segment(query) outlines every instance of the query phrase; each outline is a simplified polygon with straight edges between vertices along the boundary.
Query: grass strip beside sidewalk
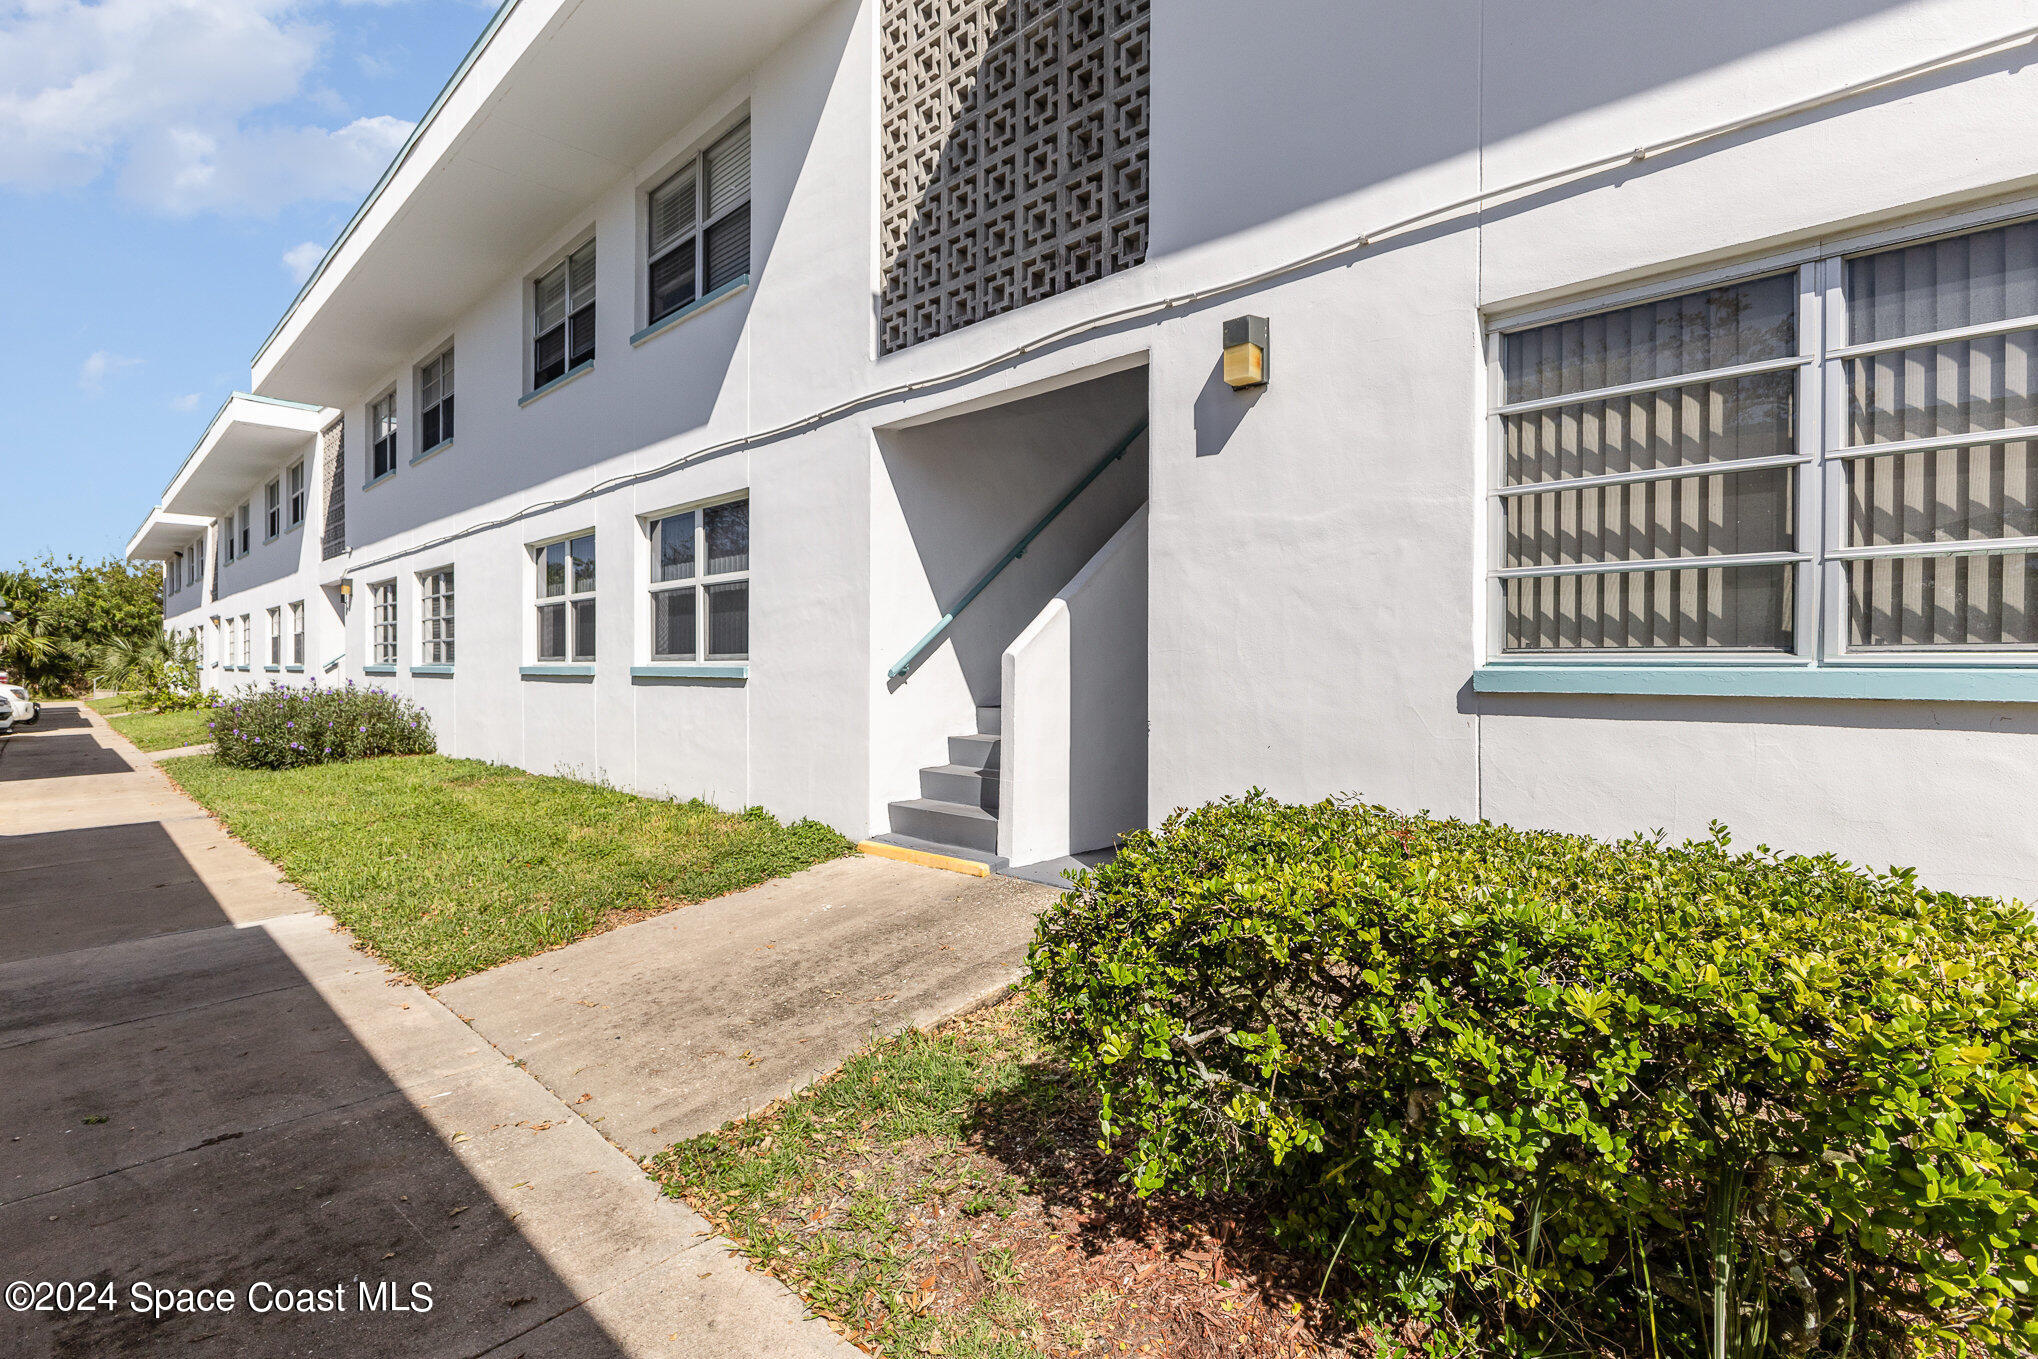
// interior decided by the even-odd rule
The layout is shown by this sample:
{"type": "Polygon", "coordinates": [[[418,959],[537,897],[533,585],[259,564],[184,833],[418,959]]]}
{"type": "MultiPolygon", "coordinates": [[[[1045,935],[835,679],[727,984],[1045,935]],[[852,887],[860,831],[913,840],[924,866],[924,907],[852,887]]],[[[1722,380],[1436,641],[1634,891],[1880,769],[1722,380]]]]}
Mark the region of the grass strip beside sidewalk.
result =
{"type": "Polygon", "coordinates": [[[679,905],[735,891],[850,852],[851,843],[819,822],[784,825],[760,810],[732,814],[700,802],[660,801],[578,781],[441,756],[372,759],[282,771],[230,769],[208,755],[167,760],[163,766],[183,788],[353,932],[363,945],[422,984],[433,986],[679,905]]]}
{"type": "Polygon", "coordinates": [[[170,712],[133,712],[108,718],[109,724],[143,751],[156,751],[206,743],[212,740],[210,708],[170,712]]]}

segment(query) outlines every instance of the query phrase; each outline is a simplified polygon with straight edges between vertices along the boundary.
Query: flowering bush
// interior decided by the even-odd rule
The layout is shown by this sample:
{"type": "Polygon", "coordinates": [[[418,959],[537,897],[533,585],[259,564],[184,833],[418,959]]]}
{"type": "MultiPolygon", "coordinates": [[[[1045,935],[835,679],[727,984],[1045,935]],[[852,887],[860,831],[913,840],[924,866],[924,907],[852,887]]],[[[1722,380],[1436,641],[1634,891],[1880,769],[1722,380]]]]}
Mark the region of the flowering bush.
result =
{"type": "Polygon", "coordinates": [[[360,688],[350,681],[343,686],[297,688],[273,685],[266,690],[221,696],[213,705],[210,725],[217,758],[225,764],[245,768],[280,769],[381,756],[435,753],[436,743],[427,714],[407,699],[378,688],[360,688]]]}

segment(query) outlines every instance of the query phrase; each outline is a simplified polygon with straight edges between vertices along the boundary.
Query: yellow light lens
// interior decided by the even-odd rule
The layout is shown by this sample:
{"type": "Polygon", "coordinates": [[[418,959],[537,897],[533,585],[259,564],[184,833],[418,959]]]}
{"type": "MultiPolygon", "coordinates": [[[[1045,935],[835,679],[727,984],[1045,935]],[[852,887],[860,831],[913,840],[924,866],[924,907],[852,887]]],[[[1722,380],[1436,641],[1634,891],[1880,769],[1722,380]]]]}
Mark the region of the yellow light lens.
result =
{"type": "Polygon", "coordinates": [[[1223,351],[1223,379],[1230,387],[1237,388],[1259,385],[1264,381],[1264,353],[1258,345],[1246,343],[1230,346],[1223,351]]]}

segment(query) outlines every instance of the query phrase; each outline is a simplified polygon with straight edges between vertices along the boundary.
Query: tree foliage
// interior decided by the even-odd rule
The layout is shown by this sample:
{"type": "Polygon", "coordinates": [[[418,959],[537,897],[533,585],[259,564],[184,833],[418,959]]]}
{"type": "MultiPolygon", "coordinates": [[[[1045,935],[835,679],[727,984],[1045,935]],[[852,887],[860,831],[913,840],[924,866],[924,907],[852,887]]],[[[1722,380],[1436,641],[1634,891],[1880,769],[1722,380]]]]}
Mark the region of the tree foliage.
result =
{"type": "Polygon", "coordinates": [[[135,563],[113,556],[94,563],[81,558],[45,556],[0,573],[0,594],[15,619],[0,625],[0,664],[20,683],[43,694],[73,694],[86,688],[107,647],[142,647],[162,632],[161,567],[154,563],[135,563]]]}

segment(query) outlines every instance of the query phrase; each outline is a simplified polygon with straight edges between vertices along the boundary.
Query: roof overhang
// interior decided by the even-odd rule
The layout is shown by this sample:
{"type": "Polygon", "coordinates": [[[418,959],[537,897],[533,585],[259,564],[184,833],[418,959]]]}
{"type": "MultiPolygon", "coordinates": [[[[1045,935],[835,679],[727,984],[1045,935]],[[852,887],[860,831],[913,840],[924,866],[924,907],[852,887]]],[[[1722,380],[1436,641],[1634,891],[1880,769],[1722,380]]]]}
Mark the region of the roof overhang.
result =
{"type": "Polygon", "coordinates": [[[125,554],[128,559],[142,561],[166,561],[175,553],[182,550],[203,534],[211,521],[204,517],[166,513],[157,506],[149,514],[128,543],[125,554]]]}
{"type": "Polygon", "coordinates": [[[228,513],[248,497],[251,487],[311,451],[316,434],[340,414],[333,409],[235,392],[227,400],[167,487],[159,512],[175,518],[195,517],[199,522],[228,513]]]}
{"type": "Polygon", "coordinates": [[[724,98],[777,47],[836,1],[832,0],[507,0],[252,362],[255,391],[295,399],[345,400],[439,339],[450,325],[596,201],[597,197],[724,98]]]}

